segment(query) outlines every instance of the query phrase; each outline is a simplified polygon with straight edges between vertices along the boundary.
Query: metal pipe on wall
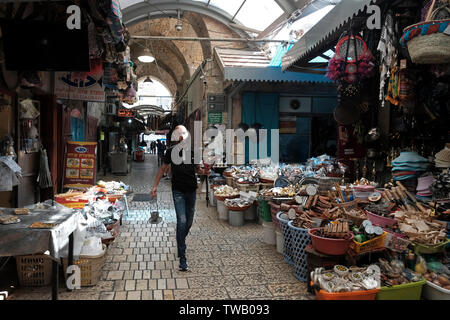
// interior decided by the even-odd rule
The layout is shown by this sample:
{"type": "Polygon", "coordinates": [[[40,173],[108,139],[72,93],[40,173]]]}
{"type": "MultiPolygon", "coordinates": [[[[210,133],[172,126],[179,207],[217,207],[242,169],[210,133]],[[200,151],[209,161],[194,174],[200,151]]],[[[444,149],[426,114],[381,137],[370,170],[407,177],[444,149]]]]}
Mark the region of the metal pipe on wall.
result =
{"type": "Polygon", "coordinates": [[[157,40],[166,40],[170,41],[174,40],[181,41],[204,41],[227,42],[267,42],[284,43],[288,43],[290,40],[285,40],[263,39],[256,39],[234,38],[217,38],[195,37],[174,37],[152,36],[140,36],[132,35],[131,38],[134,39],[157,40]]]}

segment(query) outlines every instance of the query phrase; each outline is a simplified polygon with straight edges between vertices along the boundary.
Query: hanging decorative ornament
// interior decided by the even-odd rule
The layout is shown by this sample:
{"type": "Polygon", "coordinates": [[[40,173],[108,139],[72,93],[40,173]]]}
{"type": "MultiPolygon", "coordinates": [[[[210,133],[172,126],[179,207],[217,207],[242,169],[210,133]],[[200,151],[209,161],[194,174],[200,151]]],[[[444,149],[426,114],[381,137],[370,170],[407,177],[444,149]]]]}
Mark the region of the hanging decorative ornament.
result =
{"type": "MultiPolygon", "coordinates": [[[[359,36],[355,36],[351,30],[347,35],[343,34],[336,47],[336,53],[330,61],[328,68],[327,77],[342,84],[342,89],[345,89],[345,85],[358,83],[362,80],[369,78],[374,75],[375,67],[374,58],[363,39],[359,36]]],[[[349,94],[353,94],[355,90],[361,89],[356,87],[350,87],[348,93],[349,94]]]]}

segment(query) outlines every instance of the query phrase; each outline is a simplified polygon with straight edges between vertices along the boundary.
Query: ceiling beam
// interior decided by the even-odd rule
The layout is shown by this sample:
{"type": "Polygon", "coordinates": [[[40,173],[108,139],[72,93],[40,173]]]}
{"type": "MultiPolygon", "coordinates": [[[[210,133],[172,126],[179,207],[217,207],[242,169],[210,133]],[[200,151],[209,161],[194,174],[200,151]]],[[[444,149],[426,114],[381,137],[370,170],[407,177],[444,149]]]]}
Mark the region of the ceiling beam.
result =
{"type": "MultiPolygon", "coordinates": [[[[289,14],[290,14],[293,12],[297,9],[296,7],[291,1],[287,0],[275,0],[275,1],[281,8],[285,12],[289,14]]],[[[303,1],[305,0],[301,0],[299,1],[303,1]]]]}
{"type": "Polygon", "coordinates": [[[262,39],[268,35],[275,30],[290,17],[290,14],[284,12],[281,16],[276,19],[273,23],[266,28],[266,29],[259,33],[256,39],[262,39]]]}
{"type": "Polygon", "coordinates": [[[205,3],[189,0],[152,0],[151,5],[145,2],[140,2],[124,8],[122,10],[123,21],[125,25],[132,25],[147,19],[157,17],[176,17],[177,10],[188,11],[195,12],[209,17],[227,26],[242,37],[247,37],[248,35],[245,31],[235,28],[230,25],[233,17],[225,11],[215,7],[216,6],[210,6],[205,3]]]}

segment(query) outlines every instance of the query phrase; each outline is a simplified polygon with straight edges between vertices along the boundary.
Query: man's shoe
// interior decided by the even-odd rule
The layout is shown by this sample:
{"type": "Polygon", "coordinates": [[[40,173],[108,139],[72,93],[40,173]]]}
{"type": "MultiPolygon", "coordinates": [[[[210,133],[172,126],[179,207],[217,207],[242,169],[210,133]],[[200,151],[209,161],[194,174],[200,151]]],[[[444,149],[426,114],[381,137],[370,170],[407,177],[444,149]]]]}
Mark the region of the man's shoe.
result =
{"type": "Polygon", "coordinates": [[[186,258],[185,257],[181,257],[180,260],[179,270],[185,272],[185,271],[189,271],[189,267],[188,267],[186,258]]]}

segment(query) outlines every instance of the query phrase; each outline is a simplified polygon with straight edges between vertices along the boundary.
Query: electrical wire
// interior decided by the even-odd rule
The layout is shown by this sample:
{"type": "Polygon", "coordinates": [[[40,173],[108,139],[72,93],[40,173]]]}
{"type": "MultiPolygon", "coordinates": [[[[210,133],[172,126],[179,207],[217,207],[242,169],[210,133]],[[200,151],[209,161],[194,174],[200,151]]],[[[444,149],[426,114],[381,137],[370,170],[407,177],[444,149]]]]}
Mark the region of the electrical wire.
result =
{"type": "Polygon", "coordinates": [[[9,256],[7,257],[2,257],[1,259],[5,260],[5,261],[0,268],[0,271],[2,271],[2,270],[6,265],[11,257],[9,256]]]}

